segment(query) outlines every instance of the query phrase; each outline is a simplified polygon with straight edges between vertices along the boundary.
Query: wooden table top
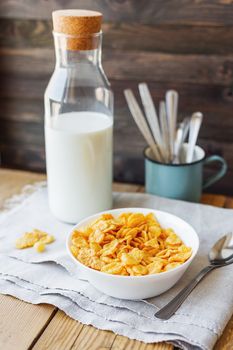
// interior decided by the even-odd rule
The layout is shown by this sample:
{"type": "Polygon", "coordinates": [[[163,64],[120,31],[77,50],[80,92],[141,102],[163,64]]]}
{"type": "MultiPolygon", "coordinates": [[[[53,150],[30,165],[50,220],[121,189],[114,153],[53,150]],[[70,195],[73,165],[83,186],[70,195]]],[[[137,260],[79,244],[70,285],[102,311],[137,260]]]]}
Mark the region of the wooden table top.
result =
{"type": "MultiPolygon", "coordinates": [[[[0,349],[7,350],[24,350],[28,349],[41,350],[100,350],[172,350],[173,346],[165,343],[147,344],[120,336],[108,331],[101,331],[91,326],[84,325],[70,318],[57,308],[51,305],[44,304],[38,305],[30,304],[9,296],[0,295],[0,349]]],[[[26,184],[45,179],[45,175],[32,173],[2,169],[0,172],[0,208],[3,204],[5,199],[14,194],[19,193],[22,187],[26,184]]],[[[215,350],[233,350],[233,316],[215,347],[215,350]]],[[[220,195],[204,194],[202,198],[203,203],[226,208],[233,208],[233,198],[220,195]]],[[[136,185],[115,183],[114,186],[114,191],[143,192],[143,187],[136,185]]]]}

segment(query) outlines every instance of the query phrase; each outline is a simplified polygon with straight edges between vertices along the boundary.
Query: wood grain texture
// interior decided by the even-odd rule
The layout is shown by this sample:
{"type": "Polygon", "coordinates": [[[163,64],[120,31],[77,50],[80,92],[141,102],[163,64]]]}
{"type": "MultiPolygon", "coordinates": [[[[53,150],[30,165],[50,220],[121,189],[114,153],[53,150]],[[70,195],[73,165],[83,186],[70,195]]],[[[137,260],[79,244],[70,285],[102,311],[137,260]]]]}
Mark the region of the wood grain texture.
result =
{"type": "MultiPolygon", "coordinates": [[[[232,4],[232,0],[207,0],[203,1],[181,0],[168,0],[165,2],[162,0],[142,0],[138,1],[132,0],[77,0],[67,0],[62,2],[62,8],[83,8],[101,11],[105,21],[112,21],[117,22],[126,21],[131,22],[136,20],[137,22],[150,24],[163,23],[169,24],[173,23],[188,24],[192,23],[198,25],[208,24],[219,25],[223,24],[228,25],[232,25],[233,21],[232,4]]],[[[19,18],[50,18],[52,10],[61,9],[61,1],[57,0],[45,1],[40,0],[36,1],[30,0],[1,0],[0,7],[1,16],[19,18]]]]}
{"type": "Polygon", "coordinates": [[[177,89],[181,96],[180,112],[182,116],[199,109],[203,112],[205,117],[201,133],[200,141],[210,153],[216,153],[225,156],[229,164],[229,170],[227,176],[210,190],[226,193],[233,193],[231,181],[233,174],[233,121],[232,117],[233,99],[233,0],[206,0],[202,1],[182,0],[144,0],[140,1],[126,0],[53,0],[49,1],[39,0],[1,0],[0,5],[0,148],[2,155],[3,165],[40,171],[45,169],[45,159],[43,141],[43,94],[54,66],[54,55],[51,20],[51,11],[59,8],[82,7],[103,11],[104,17],[103,61],[105,70],[112,83],[115,96],[115,178],[120,181],[143,182],[143,163],[142,150],[145,144],[134,124],[127,108],[123,94],[123,89],[128,87],[136,91],[138,82],[144,80],[148,81],[157,105],[160,99],[164,97],[165,90],[169,88],[177,89]]]}
{"type": "Polygon", "coordinates": [[[175,348],[171,345],[166,343],[148,344],[134,340],[129,339],[125,337],[117,335],[112,345],[111,350],[172,350],[175,348]]]}
{"type": "Polygon", "coordinates": [[[59,310],[48,325],[43,333],[35,344],[31,349],[36,350],[67,350],[73,348],[73,345],[77,337],[78,337],[84,326],[80,323],[70,318],[63,312],[59,310]]]}
{"type": "MultiPolygon", "coordinates": [[[[171,82],[149,82],[149,87],[157,108],[160,100],[164,98],[166,90],[168,86],[179,91],[179,105],[180,117],[189,115],[199,107],[203,111],[205,119],[201,130],[202,136],[210,135],[211,139],[218,139],[223,138],[222,134],[224,131],[224,140],[232,140],[233,133],[231,127],[233,123],[232,119],[233,97],[228,89],[220,85],[212,85],[190,84],[171,82]]],[[[44,118],[44,110],[43,97],[44,89],[48,81],[47,78],[33,79],[8,76],[8,78],[2,79],[5,88],[0,88],[0,121],[12,121],[20,123],[24,122],[35,123],[42,123],[44,118]]],[[[111,79],[112,88],[115,96],[115,115],[117,119],[116,128],[123,126],[129,129],[134,125],[133,119],[131,118],[123,93],[123,89],[127,87],[132,89],[138,97],[138,84],[141,80],[117,80],[111,79]]]]}
{"type": "MultiPolygon", "coordinates": [[[[115,350],[173,350],[172,346],[164,343],[154,344],[146,344],[104,331],[99,331],[90,326],[84,326],[68,317],[61,311],[56,312],[51,306],[43,305],[37,306],[25,303],[12,297],[2,295],[0,298],[0,313],[2,316],[0,322],[0,346],[4,343],[4,350],[10,350],[15,349],[19,350],[34,349],[39,350],[43,349],[52,350],[66,350],[77,349],[104,350],[108,349],[115,350]],[[92,342],[88,340],[92,338],[92,342]]],[[[45,175],[26,172],[0,169],[0,191],[1,205],[3,200],[15,193],[19,193],[20,189],[23,185],[44,179],[45,175]]],[[[231,350],[233,338],[233,316],[216,345],[215,350],[231,350]]],[[[229,197],[213,195],[204,195],[203,200],[206,204],[210,204],[233,208],[233,198],[229,197]]],[[[114,184],[114,190],[121,191],[136,191],[143,192],[143,187],[127,184],[114,184]]]]}
{"type": "MultiPolygon", "coordinates": [[[[44,138],[43,133],[43,87],[47,83],[46,79],[35,80],[23,79],[14,76],[6,86],[6,90],[2,88],[0,102],[1,107],[0,112],[0,145],[2,156],[2,161],[5,166],[36,170],[45,170],[44,138]]],[[[225,87],[220,86],[193,84],[157,82],[151,82],[149,86],[157,107],[159,102],[164,96],[167,86],[176,89],[180,92],[180,99],[179,104],[182,117],[189,115],[199,107],[204,114],[204,122],[201,130],[199,142],[209,154],[218,154],[224,156],[229,166],[229,171],[223,180],[209,190],[221,193],[233,193],[232,181],[233,175],[233,121],[232,116],[233,98],[227,96],[225,87]]],[[[142,152],[145,147],[145,143],[130,114],[122,91],[125,87],[129,87],[137,94],[137,84],[141,81],[120,80],[111,80],[112,86],[115,96],[114,155],[114,171],[115,179],[121,181],[143,183],[144,175],[144,165],[142,152]]]]}
{"type": "MultiPolygon", "coordinates": [[[[2,154],[2,163],[12,168],[22,169],[22,163],[25,170],[40,171],[45,168],[45,163],[44,148],[37,146],[29,147],[31,146],[16,146],[0,145],[0,149],[2,154]]],[[[144,182],[144,162],[141,148],[133,150],[136,152],[129,152],[125,151],[122,155],[123,143],[121,149],[119,145],[115,147],[114,160],[114,177],[116,181],[125,182],[135,182],[141,184],[144,182]]],[[[209,191],[213,191],[216,193],[232,194],[232,183],[233,171],[232,164],[224,178],[210,188],[209,191]]],[[[206,149],[210,148],[211,152],[221,154],[229,160],[229,165],[231,158],[228,157],[232,154],[232,144],[224,148],[215,147],[209,143],[204,144],[206,149]]],[[[211,168],[206,175],[207,177],[216,170],[211,168]]]]}
{"type": "Polygon", "coordinates": [[[229,209],[232,208],[233,208],[233,198],[231,197],[227,197],[225,202],[224,207],[229,209]]]}
{"type": "MultiPolygon", "coordinates": [[[[222,335],[219,340],[218,340],[214,349],[215,350],[231,350],[233,345],[233,315],[232,317],[228,323],[222,335]]],[[[223,207],[230,209],[233,209],[233,198],[231,197],[227,197],[219,195],[220,196],[213,195],[207,194],[209,195],[203,195],[202,200],[203,203],[216,206],[223,207]]]]}
{"type": "MultiPolygon", "coordinates": [[[[140,79],[150,81],[173,81],[187,83],[207,84],[220,85],[230,87],[233,81],[233,55],[196,55],[192,54],[188,55],[160,53],[156,52],[140,51],[127,51],[123,52],[118,50],[106,49],[103,53],[103,63],[105,71],[108,77],[120,80],[124,80],[126,76],[130,80],[140,79]]],[[[37,76],[49,78],[54,68],[55,63],[54,56],[54,50],[47,48],[36,48],[32,50],[27,48],[15,49],[17,48],[2,48],[0,51],[0,74],[3,76],[27,76],[35,79],[37,76]]]]}
{"type": "MultiPolygon", "coordinates": [[[[207,85],[165,81],[153,81],[148,83],[157,108],[160,100],[164,99],[165,93],[168,87],[179,91],[180,98],[179,101],[179,111],[181,116],[194,111],[199,107],[207,117],[209,113],[211,116],[211,124],[217,123],[221,117],[222,123],[218,123],[218,127],[225,127],[226,123],[231,124],[231,111],[233,107],[233,94],[231,94],[231,86],[225,87],[220,84],[216,85],[209,84],[207,85]]],[[[10,121],[13,115],[15,121],[28,121],[35,122],[39,120],[43,120],[44,111],[43,98],[44,91],[49,79],[48,76],[35,78],[31,77],[25,77],[8,75],[7,77],[2,76],[2,83],[4,84],[0,89],[0,103],[2,107],[0,111],[0,118],[10,121]]],[[[138,97],[138,89],[137,84],[143,80],[138,79],[130,80],[125,79],[121,80],[111,79],[110,80],[115,96],[115,110],[116,114],[129,114],[127,105],[123,93],[123,89],[127,88],[131,88],[138,97]]]]}
{"type": "MultiPolygon", "coordinates": [[[[110,349],[116,337],[114,333],[106,331],[100,331],[90,326],[85,326],[67,316],[61,311],[56,312],[56,309],[51,306],[43,305],[37,306],[25,303],[15,298],[4,296],[0,296],[0,314],[5,316],[1,318],[0,327],[0,346],[4,343],[4,350],[11,350],[17,347],[17,350],[25,350],[30,347],[30,349],[37,350],[45,349],[50,350],[66,350],[73,349],[91,350],[110,349]],[[25,318],[21,322],[21,326],[18,330],[18,323],[12,321],[12,314],[16,321],[20,317],[25,318]],[[24,341],[18,342],[19,335],[24,341]],[[30,325],[30,333],[28,330],[28,322],[30,325]],[[6,332],[3,338],[2,331],[6,332]],[[52,310],[48,314],[48,308],[52,310]],[[18,333],[19,329],[21,333],[18,333]]],[[[15,193],[19,193],[20,188],[28,183],[44,180],[45,175],[19,171],[15,171],[0,169],[0,192],[2,201],[15,193]]],[[[130,349],[132,344],[139,350],[170,350],[172,346],[165,344],[158,344],[148,345],[135,341],[131,341],[126,338],[118,336],[117,342],[113,347],[118,350],[130,349]]],[[[125,184],[114,183],[113,190],[117,191],[132,192],[140,190],[140,186],[125,184]]]]}
{"type": "Polygon", "coordinates": [[[203,194],[201,200],[202,203],[205,204],[212,205],[218,207],[223,207],[225,206],[226,198],[224,195],[220,195],[216,196],[212,194],[203,194]]]}
{"type": "Polygon", "coordinates": [[[225,329],[221,337],[218,341],[214,349],[215,350],[232,350],[233,342],[233,317],[232,317],[225,329]]]}
{"type": "Polygon", "coordinates": [[[84,326],[80,334],[75,341],[72,347],[72,350],[80,350],[78,349],[87,350],[110,349],[114,340],[116,336],[113,332],[107,331],[101,331],[91,326],[84,326]]]}
{"type": "MultiPolygon", "coordinates": [[[[124,143],[118,144],[115,137],[114,167],[114,177],[116,181],[143,183],[144,181],[144,162],[142,152],[144,144],[142,139],[141,148],[136,144],[135,149],[131,148],[131,151],[124,150],[124,143]]],[[[10,146],[1,144],[0,148],[2,155],[2,163],[12,168],[22,169],[22,163],[25,170],[41,171],[41,169],[45,169],[45,159],[44,148],[39,146],[22,145],[14,146],[10,146]]],[[[210,188],[209,191],[213,191],[216,193],[232,194],[232,180],[233,174],[231,153],[232,155],[232,144],[223,144],[223,147],[210,141],[206,141],[203,146],[208,150],[210,154],[221,154],[228,160],[229,168],[227,173],[224,178],[210,188]]],[[[208,167],[209,171],[205,173],[207,177],[217,170],[208,167]]],[[[132,142],[132,147],[135,144],[132,142]]]]}
{"type": "Polygon", "coordinates": [[[27,184],[30,184],[38,181],[42,181],[45,179],[45,175],[43,174],[29,172],[4,169],[0,168],[0,210],[3,205],[4,201],[8,198],[16,194],[19,194],[24,186],[27,184]]]}
{"type": "Polygon", "coordinates": [[[33,342],[36,337],[38,337],[43,330],[44,327],[46,327],[53,315],[56,310],[55,306],[49,305],[33,305],[14,298],[9,296],[0,295],[0,312],[1,316],[0,323],[0,348],[6,350],[10,350],[15,349],[20,350],[24,350],[28,349],[33,342]]]}
{"type": "Polygon", "coordinates": [[[141,188],[141,187],[142,186],[133,184],[125,183],[120,183],[114,182],[113,185],[113,191],[118,192],[139,192],[141,188]]]}
{"type": "MultiPolygon", "coordinates": [[[[139,23],[117,22],[103,22],[102,29],[104,38],[103,43],[103,49],[132,50],[153,51],[176,54],[204,54],[231,54],[233,50],[232,44],[233,40],[233,26],[214,26],[179,25],[175,24],[171,25],[167,24],[148,25],[139,23]]],[[[0,46],[8,48],[38,48],[53,47],[52,26],[52,20],[46,20],[8,19],[0,18],[0,46]]]]}
{"type": "MultiPolygon", "coordinates": [[[[179,103],[180,119],[188,115],[200,108],[204,115],[204,122],[201,129],[201,138],[205,139],[209,138],[216,141],[232,142],[233,132],[233,121],[232,117],[233,101],[233,96],[227,94],[227,88],[221,85],[215,86],[211,85],[191,84],[168,82],[149,82],[149,87],[157,108],[160,100],[164,99],[165,93],[168,86],[179,91],[179,103]]],[[[41,124],[40,133],[43,128],[42,125],[44,118],[44,110],[43,97],[44,89],[47,83],[47,78],[43,78],[35,80],[16,77],[9,77],[3,81],[5,88],[0,89],[0,122],[5,134],[6,130],[15,123],[17,129],[25,123],[31,132],[35,123],[41,124]]],[[[131,116],[123,94],[123,89],[127,87],[132,89],[138,97],[138,84],[141,80],[117,80],[111,79],[112,88],[115,96],[115,127],[117,134],[119,130],[125,133],[135,132],[136,128],[135,124],[131,116]]],[[[12,134],[16,134],[16,130],[10,130],[12,134]]],[[[35,145],[37,143],[35,138],[35,145]]]]}

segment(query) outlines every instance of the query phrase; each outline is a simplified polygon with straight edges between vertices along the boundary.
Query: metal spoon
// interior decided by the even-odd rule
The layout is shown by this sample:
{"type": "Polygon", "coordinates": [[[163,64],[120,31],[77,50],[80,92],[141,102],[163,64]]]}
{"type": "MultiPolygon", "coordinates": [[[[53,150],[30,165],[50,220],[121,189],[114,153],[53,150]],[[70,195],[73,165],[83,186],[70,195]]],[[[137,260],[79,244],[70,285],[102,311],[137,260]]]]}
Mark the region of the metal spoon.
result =
{"type": "Polygon", "coordinates": [[[189,284],[174,298],[170,302],[157,312],[155,313],[155,317],[165,320],[169,319],[177,310],[185,300],[192,291],[197,285],[208,273],[216,268],[222,267],[233,263],[233,233],[229,233],[218,240],[211,249],[208,256],[210,264],[201,270],[193,280],[191,280],[189,284]]]}

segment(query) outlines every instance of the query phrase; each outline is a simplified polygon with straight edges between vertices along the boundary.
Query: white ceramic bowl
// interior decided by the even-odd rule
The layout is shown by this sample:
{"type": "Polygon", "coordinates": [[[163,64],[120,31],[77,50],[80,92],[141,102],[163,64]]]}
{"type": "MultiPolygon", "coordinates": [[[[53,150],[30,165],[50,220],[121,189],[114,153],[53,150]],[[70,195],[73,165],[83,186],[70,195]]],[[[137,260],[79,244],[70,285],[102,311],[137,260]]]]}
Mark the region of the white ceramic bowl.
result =
{"type": "Polygon", "coordinates": [[[166,212],[156,210],[141,208],[121,208],[98,213],[83,220],[74,226],[67,238],[67,250],[70,256],[77,265],[84,276],[95,288],[104,293],[113,297],[132,300],[149,298],[161,294],[169,289],[180,279],[194,258],[198,250],[199,244],[199,239],[197,234],[193,228],[186,222],[178,217],[166,212]],[[86,226],[95,220],[103,213],[110,213],[114,216],[118,216],[124,212],[139,212],[145,214],[152,212],[164,228],[172,228],[176,232],[186,245],[192,247],[192,255],[186,262],[172,270],[163,273],[140,276],[124,276],[107,274],[90,268],[79,262],[72,254],[70,250],[71,239],[72,233],[74,229],[80,229],[86,226]]]}

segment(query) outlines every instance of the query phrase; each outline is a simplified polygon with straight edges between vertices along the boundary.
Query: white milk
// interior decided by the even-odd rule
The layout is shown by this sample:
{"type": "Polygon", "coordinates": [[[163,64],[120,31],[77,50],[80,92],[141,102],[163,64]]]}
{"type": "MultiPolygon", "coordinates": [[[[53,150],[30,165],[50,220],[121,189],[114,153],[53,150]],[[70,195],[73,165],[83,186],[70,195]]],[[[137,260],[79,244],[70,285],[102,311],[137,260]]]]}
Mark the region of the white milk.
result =
{"type": "Polygon", "coordinates": [[[111,208],[112,204],[112,118],[104,114],[92,112],[72,112],[59,115],[51,118],[51,125],[45,127],[46,159],[48,183],[49,204],[52,212],[57,218],[63,221],[71,223],[76,223],[81,219],[91,214],[111,208]]]}

